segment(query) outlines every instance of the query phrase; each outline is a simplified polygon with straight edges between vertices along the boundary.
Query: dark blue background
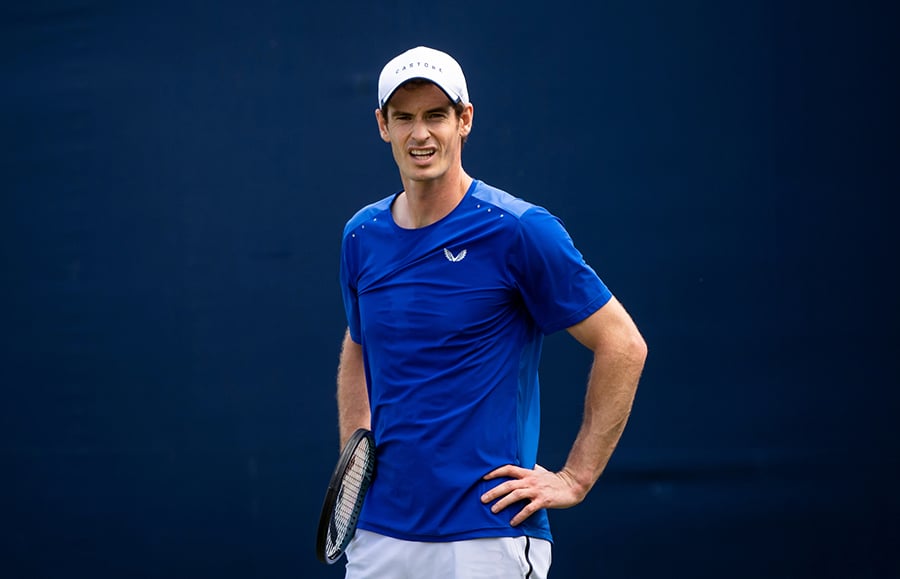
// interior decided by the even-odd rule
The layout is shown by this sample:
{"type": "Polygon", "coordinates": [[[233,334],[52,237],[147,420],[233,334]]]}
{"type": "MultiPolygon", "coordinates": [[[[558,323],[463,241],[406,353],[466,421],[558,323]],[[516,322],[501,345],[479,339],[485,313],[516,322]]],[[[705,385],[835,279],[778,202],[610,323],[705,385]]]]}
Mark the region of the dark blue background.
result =
{"type": "MultiPolygon", "coordinates": [[[[522,2],[426,4],[404,0],[316,4],[264,1],[114,3],[47,0],[4,7],[0,13],[0,164],[2,243],[0,462],[0,570],[5,577],[341,577],[342,567],[324,567],[313,557],[314,528],[337,448],[334,373],[344,324],[337,277],[341,228],[356,209],[399,188],[399,178],[374,123],[376,77],[383,63],[406,48],[424,43],[453,53],[466,70],[476,115],[463,163],[471,175],[549,208],[563,219],[580,249],[635,317],[651,349],[630,425],[606,473],[582,506],[550,515],[557,536],[552,577],[899,577],[897,337],[895,197],[898,191],[897,9],[875,2],[522,2]]],[[[542,366],[544,423],[540,462],[559,468],[577,429],[589,357],[567,334],[549,337],[542,366]]]]}

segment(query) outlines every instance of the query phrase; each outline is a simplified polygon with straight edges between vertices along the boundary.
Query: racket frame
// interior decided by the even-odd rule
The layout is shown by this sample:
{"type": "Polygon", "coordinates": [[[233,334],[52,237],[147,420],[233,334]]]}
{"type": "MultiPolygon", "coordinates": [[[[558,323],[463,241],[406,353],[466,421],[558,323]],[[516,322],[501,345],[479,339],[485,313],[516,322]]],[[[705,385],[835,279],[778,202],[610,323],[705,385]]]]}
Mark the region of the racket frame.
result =
{"type": "Polygon", "coordinates": [[[375,446],[373,434],[370,430],[361,427],[353,433],[343,448],[336,466],[331,476],[322,507],[317,530],[316,549],[317,558],[324,563],[333,564],[343,555],[346,545],[355,533],[359,513],[355,514],[343,546],[338,545],[335,553],[330,556],[327,552],[327,539],[342,485],[344,476],[356,452],[357,447],[362,443],[363,439],[367,439],[372,457],[372,473],[364,483],[358,499],[359,505],[357,511],[361,509],[362,503],[374,476],[374,458],[375,446]]]}

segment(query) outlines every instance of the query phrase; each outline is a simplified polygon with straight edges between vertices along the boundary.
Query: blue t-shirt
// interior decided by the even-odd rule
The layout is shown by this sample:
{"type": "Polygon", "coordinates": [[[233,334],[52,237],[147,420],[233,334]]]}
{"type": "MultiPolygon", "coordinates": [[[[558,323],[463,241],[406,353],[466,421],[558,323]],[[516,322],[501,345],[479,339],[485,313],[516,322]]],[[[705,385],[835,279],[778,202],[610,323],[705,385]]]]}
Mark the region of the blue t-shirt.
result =
{"type": "Polygon", "coordinates": [[[377,455],[377,471],[360,518],[359,527],[396,538],[419,541],[450,541],[477,538],[527,535],[552,540],[546,511],[539,511],[516,528],[508,523],[521,506],[514,505],[495,515],[479,497],[502,480],[482,481],[483,475],[506,463],[533,469],[536,460],[539,429],[539,394],[538,369],[543,336],[582,321],[610,300],[610,292],[573,245],[561,222],[545,210],[475,180],[457,207],[440,221],[419,229],[400,229],[390,213],[395,195],[363,208],[346,224],[342,245],[341,282],[350,335],[362,348],[377,455]]]}

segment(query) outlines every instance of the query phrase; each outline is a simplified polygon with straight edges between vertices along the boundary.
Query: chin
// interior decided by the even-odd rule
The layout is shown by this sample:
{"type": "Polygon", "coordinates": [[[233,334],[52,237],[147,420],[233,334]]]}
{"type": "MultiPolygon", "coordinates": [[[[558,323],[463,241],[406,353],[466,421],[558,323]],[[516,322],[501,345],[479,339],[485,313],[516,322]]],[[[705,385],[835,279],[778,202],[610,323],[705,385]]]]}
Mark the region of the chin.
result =
{"type": "Polygon", "coordinates": [[[419,170],[415,171],[412,171],[407,174],[407,178],[412,181],[423,182],[431,181],[439,179],[443,174],[435,170],[419,170]]]}

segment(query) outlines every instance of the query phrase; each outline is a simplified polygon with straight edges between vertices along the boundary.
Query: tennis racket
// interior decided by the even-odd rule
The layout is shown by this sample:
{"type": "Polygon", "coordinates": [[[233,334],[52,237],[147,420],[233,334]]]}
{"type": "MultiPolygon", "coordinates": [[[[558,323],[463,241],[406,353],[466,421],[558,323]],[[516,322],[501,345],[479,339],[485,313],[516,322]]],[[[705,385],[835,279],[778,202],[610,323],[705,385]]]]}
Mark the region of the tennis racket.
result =
{"type": "Polygon", "coordinates": [[[323,504],[317,531],[316,553],[319,560],[331,565],[338,560],[354,535],[362,505],[375,471],[375,447],[372,432],[366,429],[358,429],[347,442],[342,451],[335,469],[331,477],[323,504]]]}

